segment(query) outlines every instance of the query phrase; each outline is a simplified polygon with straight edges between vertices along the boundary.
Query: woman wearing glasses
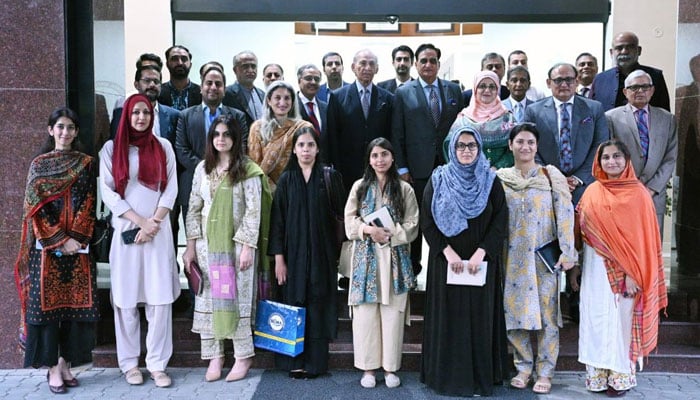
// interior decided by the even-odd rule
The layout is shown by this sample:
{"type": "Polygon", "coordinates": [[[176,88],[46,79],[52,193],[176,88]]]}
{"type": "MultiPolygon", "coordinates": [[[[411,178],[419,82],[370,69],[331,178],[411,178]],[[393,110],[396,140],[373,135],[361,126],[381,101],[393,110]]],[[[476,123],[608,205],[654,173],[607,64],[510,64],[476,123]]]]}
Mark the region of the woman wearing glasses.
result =
{"type": "MultiPolygon", "coordinates": [[[[470,104],[458,115],[457,119],[460,123],[473,127],[480,133],[483,140],[482,151],[489,161],[492,168],[496,169],[513,166],[513,155],[508,147],[508,135],[515,122],[513,115],[502,103],[499,97],[499,78],[493,71],[481,71],[474,77],[473,94],[470,104]]],[[[452,136],[448,135],[443,143],[443,150],[446,160],[450,153],[449,145],[452,136]]]]}
{"type": "Polygon", "coordinates": [[[509,211],[509,235],[505,263],[505,321],[509,341],[514,350],[514,361],[518,374],[509,382],[512,387],[522,389],[527,387],[533,373],[538,377],[532,391],[539,394],[549,393],[559,350],[559,327],[563,326],[559,305],[559,274],[550,272],[533,250],[553,240],[557,240],[561,253],[555,267],[569,270],[577,259],[573,236],[574,216],[571,197],[565,177],[553,166],[541,166],[534,162],[540,135],[534,124],[526,123],[514,126],[509,135],[509,146],[514,156],[514,167],[501,169],[496,172],[504,187],[509,211]],[[537,359],[534,358],[530,337],[533,331],[537,337],[537,359]]]}
{"type": "Polygon", "coordinates": [[[506,378],[507,348],[504,323],[501,267],[503,247],[507,235],[508,213],[503,188],[481,149],[482,142],[479,133],[462,119],[451,127],[448,164],[437,168],[426,186],[420,216],[422,231],[430,247],[426,292],[426,302],[421,381],[440,394],[454,396],[492,396],[494,385],[506,378]],[[474,275],[485,272],[485,284],[478,286],[447,284],[448,274],[474,275]]]}
{"type": "Polygon", "coordinates": [[[287,83],[283,81],[275,81],[269,86],[265,96],[265,108],[262,119],[255,121],[251,126],[248,141],[248,154],[251,159],[258,164],[269,179],[270,186],[273,191],[277,182],[289,160],[292,150],[292,139],[295,132],[304,127],[313,127],[311,123],[301,119],[296,104],[296,97],[294,89],[287,83]]]}

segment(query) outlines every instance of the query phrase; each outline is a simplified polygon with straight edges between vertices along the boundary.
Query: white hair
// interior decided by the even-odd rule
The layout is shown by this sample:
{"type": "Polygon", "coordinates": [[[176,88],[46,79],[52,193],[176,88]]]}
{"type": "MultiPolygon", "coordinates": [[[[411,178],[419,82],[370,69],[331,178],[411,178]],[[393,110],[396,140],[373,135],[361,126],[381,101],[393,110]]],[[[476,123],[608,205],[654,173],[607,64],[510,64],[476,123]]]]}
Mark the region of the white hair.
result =
{"type": "Polygon", "coordinates": [[[646,72],[640,69],[639,69],[632,71],[626,78],[624,82],[625,87],[626,87],[630,86],[632,82],[635,78],[644,76],[644,77],[648,78],[650,84],[653,85],[653,81],[651,76],[646,72]]]}

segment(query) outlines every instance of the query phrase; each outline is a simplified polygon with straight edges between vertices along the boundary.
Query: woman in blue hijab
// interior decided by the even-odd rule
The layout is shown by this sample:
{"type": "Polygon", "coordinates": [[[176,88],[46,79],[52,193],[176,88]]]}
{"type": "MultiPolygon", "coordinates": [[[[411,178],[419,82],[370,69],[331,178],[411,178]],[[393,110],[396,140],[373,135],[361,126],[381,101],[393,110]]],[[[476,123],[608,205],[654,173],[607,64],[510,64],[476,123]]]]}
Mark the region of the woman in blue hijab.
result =
{"type": "Polygon", "coordinates": [[[503,308],[501,265],[504,242],[507,236],[508,214],[503,188],[482,151],[481,135],[473,128],[459,121],[451,128],[449,148],[450,163],[436,168],[425,190],[420,217],[420,224],[430,249],[426,291],[426,302],[421,381],[440,394],[454,396],[492,395],[494,384],[505,379],[508,365],[506,337],[503,308]],[[448,274],[477,276],[485,270],[485,283],[481,286],[447,284],[448,274]]]}

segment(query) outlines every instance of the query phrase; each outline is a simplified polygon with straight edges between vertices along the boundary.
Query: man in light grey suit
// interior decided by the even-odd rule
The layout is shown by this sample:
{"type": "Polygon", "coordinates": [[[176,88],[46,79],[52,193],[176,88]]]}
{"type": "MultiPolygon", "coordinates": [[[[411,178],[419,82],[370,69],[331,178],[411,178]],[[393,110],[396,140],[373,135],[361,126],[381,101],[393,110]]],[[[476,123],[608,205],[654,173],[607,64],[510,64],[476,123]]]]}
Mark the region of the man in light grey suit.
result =
{"type": "Polygon", "coordinates": [[[521,123],[524,121],[525,109],[534,102],[526,97],[526,95],[530,87],[530,78],[529,71],[524,66],[517,66],[508,70],[507,75],[507,86],[510,92],[510,96],[502,102],[506,107],[510,111],[513,113],[516,123],[521,123]]]}
{"type": "Polygon", "coordinates": [[[627,104],[610,110],[605,113],[609,129],[612,137],[621,140],[629,149],[632,163],[636,176],[646,187],[653,199],[661,232],[663,232],[663,219],[666,208],[666,185],[673,173],[676,163],[678,147],[676,122],[674,116],[664,109],[658,107],[650,106],[649,102],[655,90],[651,76],[643,70],[635,70],[629,74],[625,80],[624,94],[627,99],[627,104]]]}
{"type": "Polygon", "coordinates": [[[596,150],[600,144],[610,137],[602,106],[599,102],[575,95],[577,71],[573,65],[566,63],[557,63],[549,70],[547,84],[553,95],[527,107],[524,121],[535,123],[540,133],[538,146],[537,161],[544,165],[550,164],[558,167],[567,178],[574,205],[577,204],[586,187],[594,180],[591,169],[596,150]]]}
{"type": "MultiPolygon", "coordinates": [[[[435,167],[445,163],[442,150],[442,144],[459,111],[465,107],[460,88],[457,84],[437,78],[440,66],[441,50],[430,44],[422,44],[417,48],[415,66],[420,78],[409,82],[397,89],[393,103],[391,130],[395,156],[395,162],[402,179],[412,184],[420,206],[424,189],[435,167]]],[[[421,272],[421,234],[411,245],[411,256],[414,272],[421,272]]]]}

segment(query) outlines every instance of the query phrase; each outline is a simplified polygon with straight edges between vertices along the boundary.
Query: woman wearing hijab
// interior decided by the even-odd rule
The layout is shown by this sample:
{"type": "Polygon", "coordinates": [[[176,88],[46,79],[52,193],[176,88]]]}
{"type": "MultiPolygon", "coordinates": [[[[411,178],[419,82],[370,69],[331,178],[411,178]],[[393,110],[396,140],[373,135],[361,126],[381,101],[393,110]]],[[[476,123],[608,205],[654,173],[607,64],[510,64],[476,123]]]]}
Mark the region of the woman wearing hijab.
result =
{"type": "MultiPolygon", "coordinates": [[[[489,161],[491,166],[495,169],[513,166],[513,156],[508,146],[508,138],[510,130],[515,124],[514,116],[502,103],[499,97],[500,86],[498,77],[494,72],[486,70],[475,74],[473,85],[473,94],[470,104],[458,115],[457,120],[460,124],[469,126],[477,130],[482,137],[483,145],[480,149],[489,161]]],[[[446,160],[450,153],[449,144],[452,136],[448,135],[443,143],[443,149],[446,160]]]]}
{"type": "Polygon", "coordinates": [[[658,335],[659,313],[668,304],[664,276],[661,243],[654,204],[644,185],[637,180],[630,159],[630,154],[624,143],[616,139],[600,144],[593,166],[593,176],[597,179],[585,191],[578,205],[584,249],[580,298],[579,355],[578,361],[586,365],[586,389],[595,392],[606,391],[609,396],[618,397],[636,385],[635,369],[637,364],[643,369],[643,358],[656,348],[658,335]]]}
{"type": "Polygon", "coordinates": [[[508,338],[514,350],[514,359],[517,375],[511,379],[510,384],[513,388],[526,389],[534,371],[538,376],[532,391],[539,394],[549,393],[559,351],[559,327],[563,326],[559,305],[559,274],[551,272],[535,253],[535,249],[557,238],[561,254],[556,264],[566,270],[572,268],[577,258],[573,235],[574,217],[571,197],[565,177],[554,166],[541,166],[535,163],[539,133],[533,123],[524,123],[512,128],[509,137],[509,144],[515,159],[514,167],[501,169],[497,172],[505,191],[509,211],[508,244],[506,252],[504,301],[505,319],[508,338]],[[535,360],[530,339],[533,330],[537,338],[537,359],[535,360]]]}
{"type": "Polygon", "coordinates": [[[148,328],[146,339],[146,366],[157,387],[170,387],[171,381],[165,371],[172,352],[172,304],[181,292],[175,258],[169,214],[177,195],[176,169],[175,156],[171,145],[166,139],[155,136],[152,131],[154,115],[151,103],[145,95],[137,94],[127,98],[115,139],[106,142],[100,153],[100,186],[102,199],[112,212],[114,232],[110,253],[111,296],[114,312],[116,341],[119,366],[129,384],[136,385],[143,383],[143,378],[137,364],[141,352],[139,304],[144,304],[148,328]]]}
{"type": "Polygon", "coordinates": [[[506,378],[507,352],[502,300],[502,252],[507,233],[508,215],[503,188],[481,149],[482,143],[479,133],[467,124],[459,121],[451,127],[449,149],[450,156],[448,164],[436,168],[425,190],[421,213],[421,227],[430,249],[426,291],[426,302],[421,381],[440,394],[454,396],[492,395],[494,384],[506,378]],[[453,285],[447,283],[448,269],[457,274],[476,274],[482,268],[486,268],[485,284],[481,286],[453,285]]]}
{"type": "Polygon", "coordinates": [[[95,220],[95,164],[93,158],[81,152],[78,140],[79,124],[77,113],[63,106],[53,111],[48,121],[48,133],[46,143],[31,163],[25,193],[21,247],[15,266],[15,277],[20,296],[21,312],[20,344],[25,350],[24,367],[48,367],[47,378],[50,391],[59,394],[68,392],[66,388],[80,385],[69,369],[72,361],[81,361],[81,355],[92,348],[90,343],[94,341],[94,322],[99,319],[95,267],[86,249],[91,238],[95,220]]]}

